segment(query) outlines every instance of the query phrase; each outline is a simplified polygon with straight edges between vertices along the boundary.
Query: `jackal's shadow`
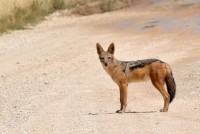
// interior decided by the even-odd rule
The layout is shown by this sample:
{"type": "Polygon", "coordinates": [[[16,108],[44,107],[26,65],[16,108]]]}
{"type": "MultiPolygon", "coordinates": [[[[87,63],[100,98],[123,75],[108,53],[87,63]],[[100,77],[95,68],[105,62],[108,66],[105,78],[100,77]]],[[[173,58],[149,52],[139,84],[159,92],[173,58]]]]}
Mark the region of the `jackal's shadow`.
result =
{"type": "MultiPolygon", "coordinates": [[[[157,111],[130,111],[123,113],[123,114],[147,114],[159,112],[157,111]]],[[[109,113],[105,113],[101,112],[103,113],[89,113],[86,115],[102,115],[106,114],[104,115],[111,114],[122,114],[122,113],[115,113],[117,112],[109,113]]]]}

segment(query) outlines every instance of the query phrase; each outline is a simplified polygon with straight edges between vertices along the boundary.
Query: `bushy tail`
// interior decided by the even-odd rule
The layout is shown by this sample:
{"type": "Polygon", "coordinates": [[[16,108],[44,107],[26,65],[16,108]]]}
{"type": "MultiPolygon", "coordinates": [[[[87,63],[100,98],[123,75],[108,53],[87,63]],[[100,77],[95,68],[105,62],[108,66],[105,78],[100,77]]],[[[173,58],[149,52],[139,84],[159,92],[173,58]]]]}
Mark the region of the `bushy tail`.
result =
{"type": "Polygon", "coordinates": [[[170,70],[165,80],[166,82],[167,89],[170,96],[170,102],[172,102],[175,96],[176,92],[176,85],[175,81],[173,77],[172,71],[170,70]]]}

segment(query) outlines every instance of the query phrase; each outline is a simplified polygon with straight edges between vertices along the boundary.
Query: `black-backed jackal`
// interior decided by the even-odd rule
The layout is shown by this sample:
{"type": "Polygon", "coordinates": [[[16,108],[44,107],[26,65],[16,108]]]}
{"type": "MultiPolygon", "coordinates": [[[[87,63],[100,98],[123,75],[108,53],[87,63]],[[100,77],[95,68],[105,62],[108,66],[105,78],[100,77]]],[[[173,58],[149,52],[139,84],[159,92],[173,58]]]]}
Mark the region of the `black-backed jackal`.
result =
{"type": "Polygon", "coordinates": [[[120,61],[115,58],[114,55],[115,48],[113,43],[110,45],[107,51],[104,51],[100,44],[98,43],[97,42],[96,46],[100,61],[102,63],[103,67],[107,73],[111,76],[112,80],[119,86],[120,94],[120,101],[121,105],[120,110],[115,111],[118,113],[124,113],[127,105],[127,91],[128,83],[132,82],[143,81],[149,78],[154,86],[162,95],[164,99],[164,105],[163,109],[159,110],[162,112],[167,112],[170,102],[174,99],[176,90],[176,86],[172,73],[172,71],[169,65],[157,59],[149,59],[133,61],[120,61]],[[165,89],[165,84],[166,82],[167,92],[165,89]]]}

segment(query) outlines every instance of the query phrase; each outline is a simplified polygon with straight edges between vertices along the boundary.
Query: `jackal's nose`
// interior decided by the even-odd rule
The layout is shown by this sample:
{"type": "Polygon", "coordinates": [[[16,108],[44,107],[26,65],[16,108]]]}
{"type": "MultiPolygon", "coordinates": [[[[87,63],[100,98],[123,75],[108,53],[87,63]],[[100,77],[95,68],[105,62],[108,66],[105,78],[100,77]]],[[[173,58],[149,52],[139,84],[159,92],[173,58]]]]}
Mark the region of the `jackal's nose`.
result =
{"type": "Polygon", "coordinates": [[[106,63],[103,64],[106,66],[108,66],[108,64],[106,63]]]}

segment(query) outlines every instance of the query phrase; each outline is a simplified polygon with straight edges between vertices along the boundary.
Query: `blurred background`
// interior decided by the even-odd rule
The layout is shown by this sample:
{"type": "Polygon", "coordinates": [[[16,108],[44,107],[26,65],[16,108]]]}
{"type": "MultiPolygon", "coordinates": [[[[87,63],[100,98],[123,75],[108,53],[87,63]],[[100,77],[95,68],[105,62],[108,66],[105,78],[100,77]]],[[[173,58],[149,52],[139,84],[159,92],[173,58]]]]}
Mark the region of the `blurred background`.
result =
{"type": "Polygon", "coordinates": [[[22,29],[27,24],[35,24],[41,21],[41,20],[45,18],[43,17],[54,12],[58,10],[66,9],[73,10],[73,13],[77,13],[79,14],[86,15],[114,10],[123,8],[132,5],[135,0],[25,0],[27,1],[21,0],[1,0],[0,3],[0,32],[4,32],[8,30],[9,29],[22,29]]]}

